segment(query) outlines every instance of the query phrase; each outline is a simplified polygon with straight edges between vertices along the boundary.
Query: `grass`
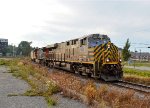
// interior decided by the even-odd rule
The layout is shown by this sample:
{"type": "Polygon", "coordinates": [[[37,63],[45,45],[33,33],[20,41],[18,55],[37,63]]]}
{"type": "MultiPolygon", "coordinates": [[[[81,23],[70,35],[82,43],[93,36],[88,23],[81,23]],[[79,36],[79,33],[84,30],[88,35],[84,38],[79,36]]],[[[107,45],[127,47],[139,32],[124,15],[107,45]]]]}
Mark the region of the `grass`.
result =
{"type": "Polygon", "coordinates": [[[26,96],[41,96],[45,97],[45,99],[48,104],[48,106],[55,105],[56,105],[56,101],[51,98],[51,95],[60,91],[58,86],[51,81],[50,81],[45,77],[47,72],[45,72],[47,71],[43,69],[45,68],[37,68],[37,65],[35,65],[31,64],[28,60],[24,60],[24,61],[16,59],[12,59],[14,60],[9,60],[9,62],[2,61],[5,63],[1,63],[7,65],[10,69],[10,73],[12,73],[12,75],[18,78],[18,77],[28,82],[28,83],[31,87],[31,89],[26,91],[25,93],[21,94],[10,94],[7,96],[15,96],[19,95],[26,96]]]}
{"type": "Polygon", "coordinates": [[[140,70],[127,68],[123,68],[123,72],[126,74],[131,75],[136,75],[140,77],[150,77],[150,71],[144,70],[140,70]]]}
{"type": "Polygon", "coordinates": [[[130,82],[138,83],[148,85],[150,85],[150,71],[144,70],[140,70],[128,68],[124,68],[123,70],[124,74],[123,79],[130,82]]]}
{"type": "Polygon", "coordinates": [[[150,78],[146,77],[141,77],[133,75],[124,75],[123,80],[130,82],[138,83],[143,84],[150,86],[150,78]]]}
{"type": "Polygon", "coordinates": [[[0,65],[9,65],[10,61],[9,60],[1,59],[0,60],[0,65]]]}
{"type": "Polygon", "coordinates": [[[53,106],[57,104],[55,100],[49,97],[45,97],[46,102],[47,100],[48,106],[54,105],[53,106]]]}

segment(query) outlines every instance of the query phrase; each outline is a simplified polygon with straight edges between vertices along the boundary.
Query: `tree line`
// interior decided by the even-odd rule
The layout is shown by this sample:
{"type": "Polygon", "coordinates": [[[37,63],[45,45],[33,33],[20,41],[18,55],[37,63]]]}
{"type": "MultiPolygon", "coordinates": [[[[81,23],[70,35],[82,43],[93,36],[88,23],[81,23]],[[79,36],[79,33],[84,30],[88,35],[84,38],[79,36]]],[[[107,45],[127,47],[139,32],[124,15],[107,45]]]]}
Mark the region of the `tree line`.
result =
{"type": "Polygon", "coordinates": [[[2,50],[3,57],[4,56],[29,56],[31,51],[33,48],[32,49],[31,44],[32,42],[25,41],[21,41],[18,46],[13,45],[9,45],[2,50]]]}

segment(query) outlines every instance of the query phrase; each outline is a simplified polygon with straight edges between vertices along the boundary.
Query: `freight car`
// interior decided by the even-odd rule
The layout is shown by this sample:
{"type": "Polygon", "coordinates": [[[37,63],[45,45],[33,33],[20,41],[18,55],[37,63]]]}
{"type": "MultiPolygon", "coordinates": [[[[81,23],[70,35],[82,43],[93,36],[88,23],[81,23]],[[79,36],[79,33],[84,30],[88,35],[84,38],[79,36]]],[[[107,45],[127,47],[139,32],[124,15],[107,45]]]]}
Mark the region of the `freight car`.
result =
{"type": "Polygon", "coordinates": [[[97,78],[100,78],[106,81],[112,81],[119,80],[122,78],[123,74],[120,55],[118,51],[118,47],[113,44],[110,39],[107,35],[95,34],[91,34],[82,37],[66,41],[67,42],[56,43],[52,45],[49,45],[45,47],[38,49],[39,48],[34,49],[31,53],[31,59],[37,62],[50,67],[54,67],[63,69],[67,70],[81,74],[85,74],[85,75],[97,78]]]}

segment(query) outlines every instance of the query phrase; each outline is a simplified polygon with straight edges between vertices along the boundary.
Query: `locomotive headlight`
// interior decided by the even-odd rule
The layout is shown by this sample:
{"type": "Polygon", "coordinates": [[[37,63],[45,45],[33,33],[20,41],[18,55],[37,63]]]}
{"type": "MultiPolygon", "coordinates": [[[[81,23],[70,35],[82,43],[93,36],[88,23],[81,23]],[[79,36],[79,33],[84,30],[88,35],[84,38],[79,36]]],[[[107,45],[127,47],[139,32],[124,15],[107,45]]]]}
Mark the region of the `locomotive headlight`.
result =
{"type": "Polygon", "coordinates": [[[109,59],[105,60],[108,62],[109,62],[109,59]]]}
{"type": "Polygon", "coordinates": [[[110,49],[110,45],[108,45],[108,49],[110,49]]]}
{"type": "Polygon", "coordinates": [[[120,58],[120,63],[122,61],[120,58]]]}

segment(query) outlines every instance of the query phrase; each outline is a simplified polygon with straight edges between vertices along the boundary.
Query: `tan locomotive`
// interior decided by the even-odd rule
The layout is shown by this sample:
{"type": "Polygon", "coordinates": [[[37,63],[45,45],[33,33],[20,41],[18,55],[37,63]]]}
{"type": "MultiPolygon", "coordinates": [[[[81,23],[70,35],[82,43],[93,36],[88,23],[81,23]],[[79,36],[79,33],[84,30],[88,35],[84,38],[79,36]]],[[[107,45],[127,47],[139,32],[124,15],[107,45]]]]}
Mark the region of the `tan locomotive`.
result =
{"type": "Polygon", "coordinates": [[[40,49],[36,48],[31,53],[31,59],[40,63],[46,65],[50,67],[55,67],[67,70],[81,74],[83,74],[94,77],[103,79],[106,81],[110,81],[119,80],[122,78],[123,74],[122,70],[120,54],[119,55],[118,49],[112,42],[111,44],[110,38],[106,35],[96,34],[92,34],[80,38],[69,40],[65,42],[53,44],[54,45],[49,45],[40,49]]]}

